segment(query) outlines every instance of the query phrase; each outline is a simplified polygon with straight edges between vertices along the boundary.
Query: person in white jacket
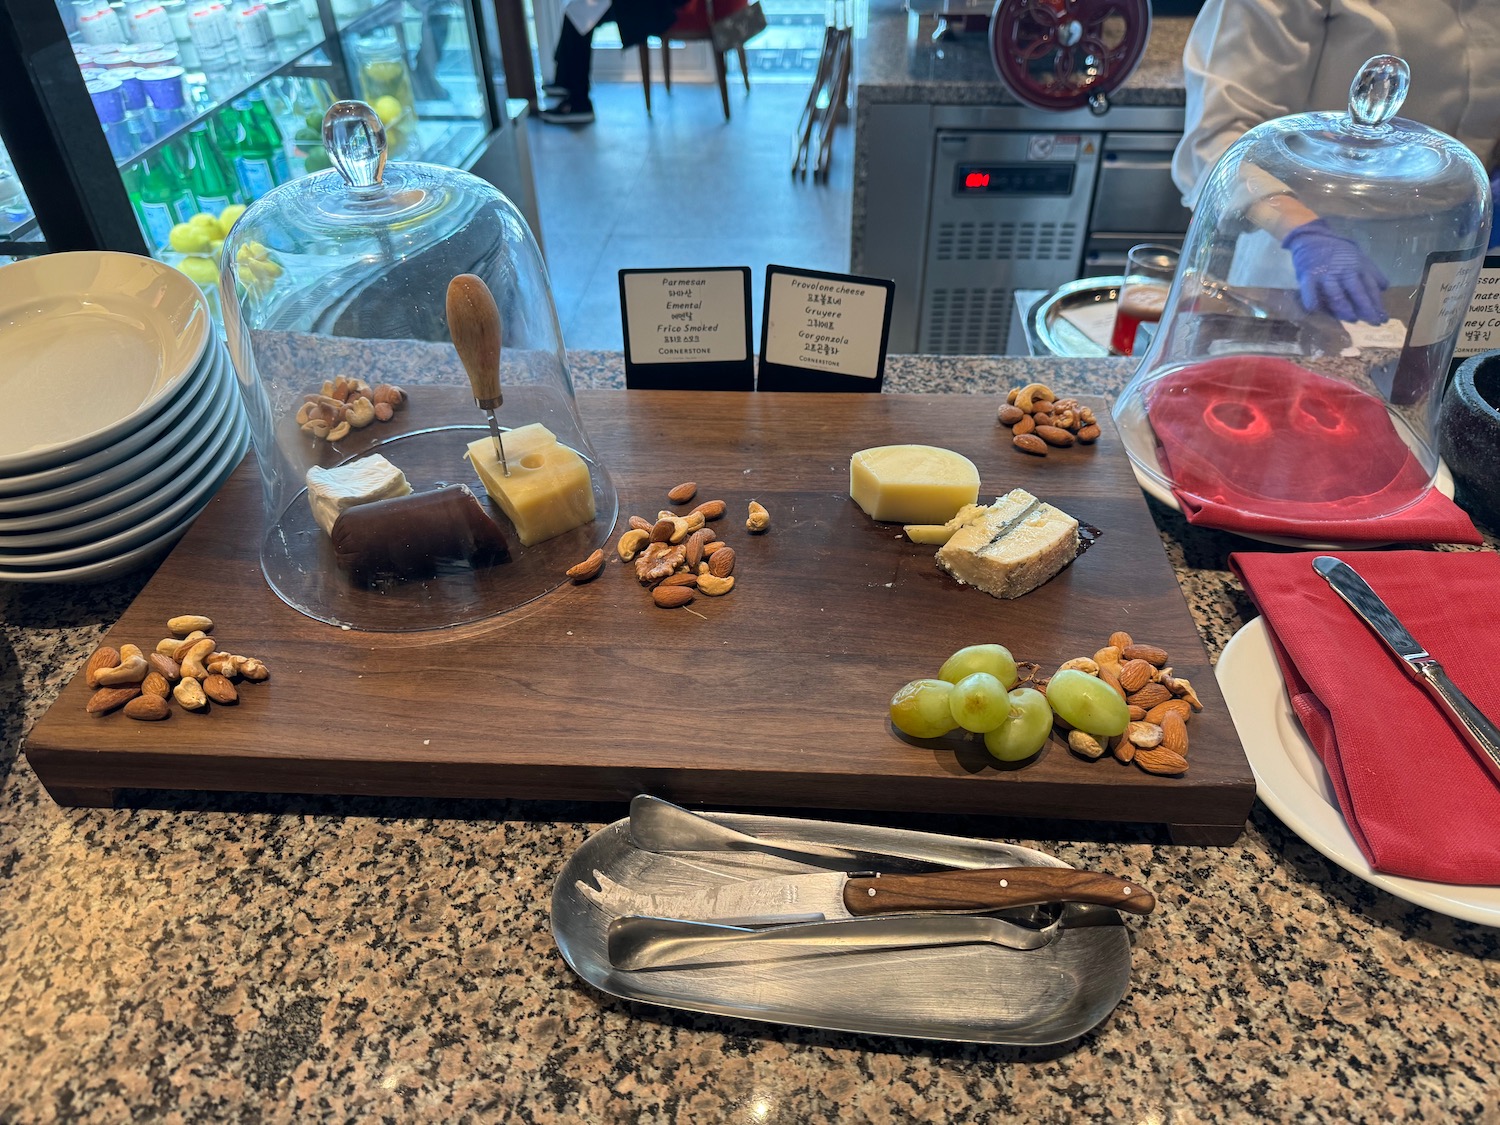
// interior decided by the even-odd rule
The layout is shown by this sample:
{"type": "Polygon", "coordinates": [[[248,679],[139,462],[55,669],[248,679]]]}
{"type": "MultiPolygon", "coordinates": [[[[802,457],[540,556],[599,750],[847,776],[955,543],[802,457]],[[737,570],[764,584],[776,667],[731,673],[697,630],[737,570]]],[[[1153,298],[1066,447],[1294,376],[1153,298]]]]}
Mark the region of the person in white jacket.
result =
{"type": "MultiPolygon", "coordinates": [[[[1469,147],[1488,169],[1495,170],[1500,132],[1500,0],[1206,0],[1191,30],[1183,56],[1186,92],[1185,132],[1174,154],[1172,172],[1186,206],[1193,207],[1209,170],[1229,146],[1251,127],[1274,118],[1307,111],[1339,111],[1347,108],[1350,83],[1365,60],[1380,54],[1399,54],[1411,67],[1411,85],[1400,115],[1448,133],[1469,147]]],[[[1288,197],[1262,225],[1292,256],[1305,305],[1320,307],[1344,320],[1384,320],[1378,297],[1386,282],[1353,243],[1332,231],[1309,209],[1288,197]]]]}

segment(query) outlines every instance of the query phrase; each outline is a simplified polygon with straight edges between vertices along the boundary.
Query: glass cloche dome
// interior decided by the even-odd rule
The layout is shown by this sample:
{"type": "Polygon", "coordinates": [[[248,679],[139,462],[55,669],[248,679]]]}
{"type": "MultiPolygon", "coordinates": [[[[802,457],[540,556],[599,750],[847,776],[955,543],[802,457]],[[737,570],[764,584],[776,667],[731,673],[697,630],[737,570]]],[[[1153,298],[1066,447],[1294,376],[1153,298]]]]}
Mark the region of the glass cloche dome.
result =
{"type": "Polygon", "coordinates": [[[264,489],[262,568],[270,587],[293,608],[324,622],[380,632],[431,629],[481,620],[531,601],[566,582],[566,571],[606,542],[617,514],[617,493],[580,420],[547,277],[537,244],[519,212],[498,189],[462,171],[419,163],[385,163],[385,133],[379,117],[365,103],[345,101],[329,109],[322,129],[333,168],[281,186],[254,203],[236,223],[223,249],[221,277],[226,335],[249,416],[264,489]]]}
{"type": "Polygon", "coordinates": [[[1438,468],[1434,428],[1445,377],[1484,255],[1491,221],[1486,171],[1470,150],[1445,134],[1395,115],[1406,93],[1409,71],[1402,59],[1379,55],[1366,63],[1352,83],[1348,113],[1311,112],[1274,120],[1253,128],[1231,146],[1210,173],[1193,217],[1157,334],[1113,412],[1128,451],[1147,491],[1177,499],[1189,511],[1208,509],[1260,521],[1335,523],[1376,519],[1404,510],[1427,496],[1438,468]]]}

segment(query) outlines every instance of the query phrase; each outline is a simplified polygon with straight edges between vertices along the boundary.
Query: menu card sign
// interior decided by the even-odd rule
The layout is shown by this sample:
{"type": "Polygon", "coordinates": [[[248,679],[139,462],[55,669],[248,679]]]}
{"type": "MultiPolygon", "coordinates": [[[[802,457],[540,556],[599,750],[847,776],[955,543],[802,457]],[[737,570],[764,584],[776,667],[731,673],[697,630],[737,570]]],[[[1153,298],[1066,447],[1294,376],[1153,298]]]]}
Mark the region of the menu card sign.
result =
{"type": "Polygon", "coordinates": [[[1476,287],[1460,332],[1454,354],[1455,365],[1464,359],[1483,352],[1500,348],[1500,255],[1490,254],[1485,259],[1479,272],[1476,287]]]}
{"type": "Polygon", "coordinates": [[[789,268],[773,265],[767,267],[758,389],[766,391],[881,391],[894,287],[893,281],[789,268]]]}
{"type": "Polygon", "coordinates": [[[627,388],[634,389],[754,390],[754,377],[751,332],[750,270],[746,267],[620,270],[619,277],[627,388]]]}

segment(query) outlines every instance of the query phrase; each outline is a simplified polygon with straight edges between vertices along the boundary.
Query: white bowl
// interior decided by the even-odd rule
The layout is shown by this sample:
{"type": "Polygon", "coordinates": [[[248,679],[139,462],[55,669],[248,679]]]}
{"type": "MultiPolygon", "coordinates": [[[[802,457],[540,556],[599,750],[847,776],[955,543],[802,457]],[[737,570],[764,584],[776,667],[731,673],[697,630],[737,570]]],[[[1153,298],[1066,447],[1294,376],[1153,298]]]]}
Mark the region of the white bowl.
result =
{"type": "Polygon", "coordinates": [[[106,251],[86,251],[35,256],[0,269],[0,400],[7,404],[0,414],[0,474],[24,473],[76,460],[137,429],[164,407],[174,386],[197,368],[212,334],[206,301],[197,286],[178,270],[145,257],[106,251]]]}
{"type": "Polygon", "coordinates": [[[229,366],[224,347],[218,344],[206,354],[204,362],[188,379],[181,381],[161,411],[137,429],[106,447],[79,458],[28,474],[0,477],[0,514],[29,513],[64,507],[120,487],[135,474],[145,470],[155,458],[154,444],[183,422],[184,416],[195,408],[202,409],[207,388],[220,365],[229,366]]]}
{"type": "Polygon", "coordinates": [[[177,446],[168,449],[164,440],[160,463],[149,473],[122,489],[73,507],[14,520],[0,519],[0,559],[12,552],[28,552],[96,542],[116,532],[139,524],[202,482],[198,465],[215,454],[242,417],[243,410],[233,381],[221,378],[205,400],[209,412],[199,425],[185,426],[172,434],[177,446]],[[27,526],[48,521],[46,526],[27,526]]]}
{"type": "Polygon", "coordinates": [[[203,455],[203,468],[189,489],[175,500],[134,525],[82,545],[39,551],[0,551],[0,567],[51,569],[71,567],[116,555],[158,538],[186,516],[199,510],[211,497],[229,468],[236,464],[243,452],[242,439],[248,423],[241,417],[233,427],[222,434],[203,455]]]}

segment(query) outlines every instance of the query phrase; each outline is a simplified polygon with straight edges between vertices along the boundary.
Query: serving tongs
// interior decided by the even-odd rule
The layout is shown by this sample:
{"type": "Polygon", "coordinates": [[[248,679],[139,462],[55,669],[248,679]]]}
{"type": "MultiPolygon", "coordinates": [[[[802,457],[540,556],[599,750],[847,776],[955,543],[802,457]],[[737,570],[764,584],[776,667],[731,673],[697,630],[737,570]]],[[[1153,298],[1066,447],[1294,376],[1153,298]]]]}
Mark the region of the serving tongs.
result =
{"type": "Polygon", "coordinates": [[[631,841],[638,849],[658,853],[691,852],[737,852],[773,856],[804,864],[843,871],[865,870],[875,868],[892,872],[921,872],[969,866],[984,867],[996,866],[993,851],[976,850],[972,861],[955,862],[950,846],[945,854],[917,849],[885,851],[765,837],[741,832],[649,794],[637,796],[631,800],[629,826],[631,841]]]}

